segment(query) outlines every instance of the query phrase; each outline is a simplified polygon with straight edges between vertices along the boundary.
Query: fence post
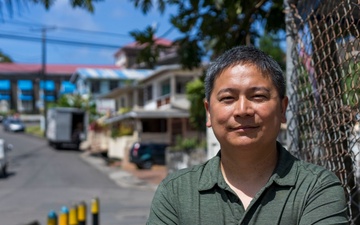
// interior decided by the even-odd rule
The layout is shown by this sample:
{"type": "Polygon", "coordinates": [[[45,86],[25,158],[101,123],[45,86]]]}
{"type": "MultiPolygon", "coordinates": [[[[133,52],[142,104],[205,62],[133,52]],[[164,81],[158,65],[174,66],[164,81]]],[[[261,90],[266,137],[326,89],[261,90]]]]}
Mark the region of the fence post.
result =
{"type": "Polygon", "coordinates": [[[78,225],[86,225],[86,203],[84,202],[80,202],[77,207],[78,212],[77,210],[78,225]]]}
{"type": "Polygon", "coordinates": [[[92,221],[92,225],[100,225],[99,220],[100,222],[99,214],[100,208],[99,203],[99,199],[97,198],[93,198],[91,202],[91,207],[92,221]]]}
{"type": "Polygon", "coordinates": [[[57,225],[57,217],[56,212],[52,210],[52,211],[49,212],[47,220],[47,225],[57,225]]]}
{"type": "Polygon", "coordinates": [[[70,208],[69,215],[69,225],[78,225],[77,214],[77,208],[75,204],[74,206],[70,208]]]}
{"type": "Polygon", "coordinates": [[[69,225],[69,211],[67,207],[65,206],[63,206],[61,210],[61,212],[59,216],[59,224],[57,225],[69,225]]]}

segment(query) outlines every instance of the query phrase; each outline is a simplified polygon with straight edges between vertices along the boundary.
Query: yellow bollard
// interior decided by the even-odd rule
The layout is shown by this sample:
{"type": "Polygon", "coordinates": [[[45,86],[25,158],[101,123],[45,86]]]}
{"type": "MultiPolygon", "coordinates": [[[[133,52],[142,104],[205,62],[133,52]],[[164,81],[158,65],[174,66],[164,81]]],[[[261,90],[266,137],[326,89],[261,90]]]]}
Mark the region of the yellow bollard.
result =
{"type": "Polygon", "coordinates": [[[100,210],[100,206],[98,198],[93,198],[91,202],[91,207],[92,221],[92,225],[100,225],[99,220],[100,222],[99,214],[100,210]]]}
{"type": "Polygon", "coordinates": [[[69,225],[78,225],[77,214],[77,209],[76,205],[72,207],[71,206],[69,213],[69,225]]]}
{"type": "Polygon", "coordinates": [[[56,212],[52,210],[52,211],[49,212],[47,220],[47,225],[57,225],[57,217],[56,212]]]}
{"type": "Polygon", "coordinates": [[[69,211],[67,207],[65,206],[63,206],[61,210],[61,212],[59,216],[59,220],[58,223],[59,221],[58,225],[69,225],[69,211]]]}
{"type": "Polygon", "coordinates": [[[86,225],[86,206],[85,202],[80,202],[82,203],[79,203],[77,207],[77,211],[78,225],[86,225]]]}

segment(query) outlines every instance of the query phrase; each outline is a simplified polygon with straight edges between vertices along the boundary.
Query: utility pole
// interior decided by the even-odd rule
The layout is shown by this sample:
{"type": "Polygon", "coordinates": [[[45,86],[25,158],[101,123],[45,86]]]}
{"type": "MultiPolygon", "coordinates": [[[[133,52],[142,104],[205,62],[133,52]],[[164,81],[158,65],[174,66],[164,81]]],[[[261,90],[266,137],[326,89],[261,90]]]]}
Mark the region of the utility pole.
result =
{"type": "Polygon", "coordinates": [[[43,81],[43,110],[44,118],[43,122],[44,128],[44,137],[46,137],[47,127],[47,113],[46,94],[45,90],[46,82],[46,52],[47,54],[46,47],[46,32],[50,29],[56,29],[53,27],[43,27],[42,29],[41,27],[42,37],[42,54],[41,73],[41,78],[43,81]]]}
{"type": "MultiPolygon", "coordinates": [[[[44,137],[46,137],[47,127],[47,115],[46,96],[45,90],[46,76],[46,36],[47,28],[42,28],[42,60],[41,71],[41,75],[43,82],[43,107],[44,121],[43,119],[44,125],[44,134],[43,132],[44,137]]],[[[41,80],[40,81],[41,83],[41,80]]]]}

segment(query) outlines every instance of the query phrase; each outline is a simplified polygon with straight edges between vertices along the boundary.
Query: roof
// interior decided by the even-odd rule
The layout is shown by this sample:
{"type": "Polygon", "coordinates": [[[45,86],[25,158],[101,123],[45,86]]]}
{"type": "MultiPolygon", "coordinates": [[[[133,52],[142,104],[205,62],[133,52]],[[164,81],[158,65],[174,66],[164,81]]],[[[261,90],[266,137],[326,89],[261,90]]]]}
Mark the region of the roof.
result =
{"type": "Polygon", "coordinates": [[[145,78],[150,75],[152,74],[153,70],[139,69],[104,69],[84,68],[79,68],[75,72],[70,79],[73,82],[77,80],[80,76],[83,79],[110,79],[117,80],[121,79],[128,80],[136,80],[145,78]]]}
{"type": "Polygon", "coordinates": [[[183,110],[171,108],[170,109],[162,110],[136,110],[123,114],[118,115],[107,119],[103,122],[106,124],[109,124],[127,119],[133,118],[144,119],[154,119],[159,118],[157,119],[166,118],[187,118],[189,117],[189,113],[187,110],[183,110]]]}
{"type": "MultiPolygon", "coordinates": [[[[93,65],[61,64],[46,64],[45,70],[46,69],[46,74],[72,74],[79,68],[98,68],[115,69],[119,69],[119,67],[114,65],[93,65]]],[[[40,72],[42,68],[42,64],[28,64],[8,63],[0,63],[0,74],[8,73],[38,73],[40,72]]]]}
{"type": "MultiPolygon", "coordinates": [[[[169,47],[173,44],[173,42],[167,39],[161,38],[156,38],[155,40],[155,44],[158,45],[169,47]]],[[[147,44],[141,44],[138,42],[133,42],[131,43],[130,43],[124,46],[124,48],[141,48],[145,46],[147,44]]]]}
{"type": "MultiPolygon", "coordinates": [[[[125,49],[140,49],[144,48],[147,44],[146,43],[142,44],[138,43],[140,42],[134,41],[136,42],[132,42],[124,46],[115,52],[114,56],[117,57],[120,53],[122,51],[125,49]]],[[[172,41],[167,39],[161,38],[156,38],[155,40],[155,44],[158,45],[167,47],[171,47],[173,43],[172,41]]]]}

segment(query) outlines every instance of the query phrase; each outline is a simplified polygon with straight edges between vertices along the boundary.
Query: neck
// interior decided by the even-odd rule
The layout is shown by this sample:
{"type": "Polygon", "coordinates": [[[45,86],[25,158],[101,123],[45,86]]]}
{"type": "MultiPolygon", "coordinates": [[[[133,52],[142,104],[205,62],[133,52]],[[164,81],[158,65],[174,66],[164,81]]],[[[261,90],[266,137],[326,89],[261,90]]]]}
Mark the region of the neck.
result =
{"type": "Polygon", "coordinates": [[[234,174],[239,178],[248,176],[252,177],[263,174],[268,172],[272,173],[276,165],[277,161],[277,152],[276,148],[272,150],[269,149],[265,151],[258,153],[249,152],[243,153],[236,153],[226,154],[225,151],[221,150],[221,161],[222,169],[229,174],[234,174]]]}
{"type": "Polygon", "coordinates": [[[236,193],[243,203],[245,210],[250,203],[250,202],[256,194],[266,183],[269,179],[273,172],[276,166],[278,158],[276,146],[275,147],[267,149],[263,149],[260,151],[243,152],[234,150],[227,151],[222,149],[221,152],[221,170],[225,180],[232,190],[236,193]]]}

